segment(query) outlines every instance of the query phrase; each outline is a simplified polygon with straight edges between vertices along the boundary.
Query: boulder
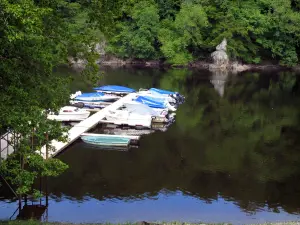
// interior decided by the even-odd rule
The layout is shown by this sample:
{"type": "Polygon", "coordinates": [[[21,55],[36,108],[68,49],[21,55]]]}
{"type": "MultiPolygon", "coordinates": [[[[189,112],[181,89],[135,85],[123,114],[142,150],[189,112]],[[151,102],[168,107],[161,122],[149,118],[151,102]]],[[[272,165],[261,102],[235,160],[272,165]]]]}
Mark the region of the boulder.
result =
{"type": "Polygon", "coordinates": [[[216,51],[214,51],[211,55],[211,56],[213,60],[213,65],[209,67],[216,68],[227,68],[229,62],[229,58],[226,52],[226,49],[227,43],[226,39],[222,39],[224,40],[216,47],[216,51]]]}

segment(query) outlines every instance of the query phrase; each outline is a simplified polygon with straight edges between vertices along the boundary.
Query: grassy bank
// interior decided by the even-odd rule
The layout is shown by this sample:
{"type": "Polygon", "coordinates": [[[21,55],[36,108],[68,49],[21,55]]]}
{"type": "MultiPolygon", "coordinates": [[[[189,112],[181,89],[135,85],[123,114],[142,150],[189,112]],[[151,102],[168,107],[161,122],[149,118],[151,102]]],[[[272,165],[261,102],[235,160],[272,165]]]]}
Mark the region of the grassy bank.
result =
{"type": "MultiPolygon", "coordinates": [[[[173,222],[163,223],[165,222],[157,223],[151,223],[143,222],[140,222],[136,223],[123,223],[119,225],[153,225],[157,224],[162,225],[230,225],[230,223],[189,223],[173,222]]],[[[70,223],[56,223],[58,222],[50,223],[43,223],[39,221],[34,221],[30,220],[32,221],[0,221],[0,225],[37,225],[41,224],[46,225],[73,225],[70,223]]],[[[296,222],[283,222],[271,223],[255,224],[258,225],[300,225],[300,221],[296,222]]],[[[98,224],[93,224],[85,223],[81,225],[100,225],[100,223],[98,224]]],[[[106,223],[104,224],[107,225],[114,225],[116,224],[106,223]]]]}

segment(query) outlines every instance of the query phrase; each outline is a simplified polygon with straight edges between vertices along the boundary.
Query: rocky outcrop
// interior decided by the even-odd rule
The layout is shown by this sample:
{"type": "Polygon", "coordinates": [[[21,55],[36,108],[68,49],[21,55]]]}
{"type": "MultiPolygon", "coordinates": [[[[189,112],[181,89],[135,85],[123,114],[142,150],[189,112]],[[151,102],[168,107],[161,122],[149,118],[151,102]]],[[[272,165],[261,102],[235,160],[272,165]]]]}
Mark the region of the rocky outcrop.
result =
{"type": "MultiPolygon", "coordinates": [[[[87,61],[84,57],[82,53],[78,53],[77,52],[76,57],[71,57],[73,56],[68,57],[68,60],[69,64],[73,69],[78,70],[83,70],[86,66],[88,62],[87,61]]],[[[90,52],[92,51],[98,54],[99,56],[98,61],[97,59],[95,63],[100,64],[103,59],[104,58],[106,53],[105,50],[106,43],[105,41],[101,41],[103,42],[89,44],[91,45],[89,46],[87,46],[87,51],[90,52]]]]}
{"type": "Polygon", "coordinates": [[[209,64],[208,68],[212,71],[221,70],[229,70],[233,72],[234,73],[240,72],[251,69],[251,67],[247,65],[242,65],[235,61],[236,62],[230,62],[229,58],[226,51],[227,47],[227,40],[224,38],[222,42],[216,47],[216,51],[214,51],[211,55],[211,57],[213,61],[213,63],[209,64]]]}
{"type": "Polygon", "coordinates": [[[229,62],[229,58],[226,52],[227,42],[228,41],[224,38],[222,42],[216,47],[216,51],[214,51],[211,55],[211,56],[213,60],[213,64],[210,64],[210,68],[213,69],[227,69],[229,62]]]}
{"type": "Polygon", "coordinates": [[[69,64],[71,67],[72,68],[79,71],[83,70],[86,66],[87,64],[87,60],[75,57],[68,57],[68,60],[69,64]]]}
{"type": "Polygon", "coordinates": [[[239,64],[238,62],[232,62],[231,64],[230,62],[229,69],[232,71],[230,72],[236,73],[245,71],[251,69],[251,66],[243,64],[239,64]]]}

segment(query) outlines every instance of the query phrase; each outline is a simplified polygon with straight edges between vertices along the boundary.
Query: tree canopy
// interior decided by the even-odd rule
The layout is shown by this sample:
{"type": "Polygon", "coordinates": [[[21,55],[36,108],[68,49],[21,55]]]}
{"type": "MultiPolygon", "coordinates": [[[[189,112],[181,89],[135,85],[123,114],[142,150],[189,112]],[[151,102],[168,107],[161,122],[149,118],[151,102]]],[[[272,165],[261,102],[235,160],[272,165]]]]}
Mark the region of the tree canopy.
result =
{"type": "Polygon", "coordinates": [[[280,0],[276,1],[268,0],[246,1],[192,0],[178,0],[174,1],[166,0],[119,1],[95,0],[100,7],[91,8],[94,13],[104,13],[102,17],[94,18],[103,31],[109,33],[107,37],[109,43],[108,52],[123,58],[152,59],[165,59],[171,63],[184,65],[192,61],[207,57],[225,37],[228,41],[228,51],[231,58],[250,63],[259,63],[264,60],[272,60],[277,61],[284,65],[292,66],[299,62],[300,21],[299,2],[292,0],[280,0]]]}
{"type": "Polygon", "coordinates": [[[78,21],[85,3],[60,0],[0,0],[0,117],[0,127],[4,129],[10,129],[21,137],[15,146],[15,153],[9,156],[10,160],[2,161],[0,170],[1,174],[16,186],[18,194],[27,194],[31,192],[31,186],[35,178],[39,175],[57,175],[67,167],[57,159],[44,160],[38,153],[39,149],[53,139],[62,139],[64,130],[59,123],[47,120],[46,117],[49,110],[56,111],[68,100],[70,92],[68,85],[70,79],[66,76],[57,76],[52,73],[54,67],[67,63],[67,56],[73,56],[80,51],[90,63],[87,67],[87,71],[96,72],[93,64],[95,55],[91,43],[98,38],[91,35],[93,28],[87,20],[78,21]]]}

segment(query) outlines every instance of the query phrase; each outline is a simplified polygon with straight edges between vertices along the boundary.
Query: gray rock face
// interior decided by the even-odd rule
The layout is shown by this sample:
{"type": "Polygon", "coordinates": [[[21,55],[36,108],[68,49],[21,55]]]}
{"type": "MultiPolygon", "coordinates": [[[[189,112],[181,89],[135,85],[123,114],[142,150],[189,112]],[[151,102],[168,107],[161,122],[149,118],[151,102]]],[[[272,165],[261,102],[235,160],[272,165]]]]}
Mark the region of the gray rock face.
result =
{"type": "Polygon", "coordinates": [[[226,51],[227,44],[227,40],[224,38],[223,40],[216,48],[217,51],[226,51]]]}
{"type": "Polygon", "coordinates": [[[226,39],[222,39],[224,40],[216,47],[216,51],[214,51],[211,55],[212,58],[214,63],[210,66],[213,68],[224,68],[224,69],[228,66],[229,60],[228,56],[226,52],[226,49],[227,43],[226,39]]]}

